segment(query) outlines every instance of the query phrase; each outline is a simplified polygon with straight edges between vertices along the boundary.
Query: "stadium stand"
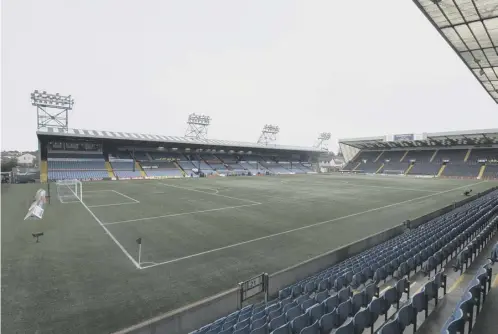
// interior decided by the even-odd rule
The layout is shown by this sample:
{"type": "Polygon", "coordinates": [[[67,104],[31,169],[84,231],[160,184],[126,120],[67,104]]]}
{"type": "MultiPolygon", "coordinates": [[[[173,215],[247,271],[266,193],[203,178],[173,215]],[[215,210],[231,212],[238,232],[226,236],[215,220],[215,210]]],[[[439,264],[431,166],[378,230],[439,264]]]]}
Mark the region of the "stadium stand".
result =
{"type": "Polygon", "coordinates": [[[410,169],[409,174],[416,175],[431,175],[435,176],[438,172],[441,167],[441,163],[434,163],[431,161],[437,154],[437,150],[410,150],[404,159],[413,164],[413,167],[410,169]]]}
{"type": "Polygon", "coordinates": [[[291,158],[285,157],[282,158],[278,160],[278,162],[284,169],[291,173],[300,174],[304,174],[305,172],[299,168],[300,164],[299,162],[295,161],[293,162],[291,158]]]}
{"type": "MultiPolygon", "coordinates": [[[[284,164],[284,168],[285,167],[291,171],[292,172],[298,174],[304,174],[308,172],[306,168],[302,165],[300,159],[292,156],[287,159],[284,159],[289,161],[289,167],[287,168],[284,164]]],[[[281,160],[280,163],[282,163],[283,164],[281,160]]]]}
{"type": "Polygon", "coordinates": [[[228,169],[228,168],[222,161],[212,154],[200,154],[201,158],[210,168],[210,169],[220,173],[225,173],[228,169]]]}
{"type": "Polygon", "coordinates": [[[56,178],[73,178],[78,177],[83,180],[96,178],[117,179],[157,177],[199,176],[224,175],[265,175],[270,171],[262,165],[264,155],[273,168],[272,173],[291,174],[292,172],[277,162],[282,157],[289,157],[295,155],[303,158],[304,163],[285,159],[281,161],[292,163],[291,167],[296,173],[313,172],[313,162],[318,158],[320,150],[316,148],[306,148],[294,146],[274,145],[270,147],[259,143],[248,143],[233,141],[202,139],[202,140],[181,137],[119,132],[45,127],[38,129],[37,134],[42,147],[41,154],[41,179],[46,182],[49,177],[56,178]],[[86,151],[93,150],[98,159],[104,159],[102,170],[91,174],[84,171],[86,167],[82,166],[81,173],[75,174],[71,170],[68,175],[63,175],[61,170],[51,170],[51,165],[45,165],[47,158],[47,150],[59,150],[60,158],[80,158],[80,151],[86,151]],[[170,162],[157,164],[156,161],[165,159],[170,162]],[[77,152],[66,152],[69,150],[77,152]]]}
{"type": "Polygon", "coordinates": [[[315,173],[315,168],[312,162],[301,162],[299,168],[305,172],[308,173],[315,173]]]}
{"type": "Polygon", "coordinates": [[[109,159],[112,169],[117,177],[121,179],[136,178],[142,177],[141,171],[137,167],[133,159],[119,159],[111,157],[109,159]]]}
{"type": "Polygon", "coordinates": [[[438,177],[481,178],[496,178],[495,167],[490,167],[498,161],[498,130],[490,130],[480,130],[456,132],[426,133],[418,135],[398,135],[348,139],[339,139],[339,145],[341,152],[348,162],[342,171],[347,172],[381,173],[386,174],[394,173],[398,174],[427,176],[438,177]]]}
{"type": "Polygon", "coordinates": [[[468,149],[442,149],[440,150],[439,150],[437,155],[434,160],[435,162],[440,163],[447,161],[454,163],[463,163],[465,159],[468,149]]]}
{"type": "Polygon", "coordinates": [[[180,155],[178,162],[178,164],[183,171],[184,171],[187,176],[197,174],[198,169],[198,165],[197,163],[195,164],[190,161],[189,157],[188,157],[185,155],[180,155]],[[195,168],[196,172],[193,171],[195,168]]]}
{"type": "Polygon", "coordinates": [[[193,332],[197,334],[236,333],[244,329],[243,333],[330,333],[334,328],[336,333],[362,333],[364,329],[370,328],[374,333],[374,325],[382,333],[402,333],[407,326],[417,324],[417,314],[422,311],[429,312],[429,302],[433,301],[437,304],[440,288],[446,295],[446,276],[437,270],[458,250],[467,248],[480,249],[489,241],[498,228],[498,219],[493,217],[498,211],[498,190],[451,211],[401,235],[350,258],[313,276],[280,290],[277,299],[267,303],[263,302],[249,305],[193,332]],[[408,278],[421,270],[432,278],[424,284],[422,290],[410,298],[410,291],[408,278]],[[394,285],[386,287],[380,295],[378,285],[382,282],[386,282],[389,278],[394,279],[394,285]],[[388,318],[394,319],[387,322],[388,318]]]}
{"type": "Polygon", "coordinates": [[[234,155],[224,154],[216,154],[215,156],[222,162],[231,173],[234,173],[238,175],[243,174],[247,174],[249,171],[239,164],[239,159],[238,157],[234,155]]]}
{"type": "Polygon", "coordinates": [[[181,169],[178,168],[174,161],[159,161],[141,161],[141,165],[145,172],[147,176],[162,177],[183,177],[184,175],[181,169]]]}
{"type": "Polygon", "coordinates": [[[179,168],[178,162],[181,156],[180,154],[173,152],[139,152],[135,152],[135,157],[140,161],[140,165],[147,177],[183,177],[184,173],[180,167],[179,168]]]}
{"type": "Polygon", "coordinates": [[[406,150],[402,151],[387,151],[383,154],[379,160],[383,160],[384,164],[383,168],[379,171],[386,174],[403,174],[407,170],[409,166],[409,162],[402,161],[407,154],[406,150]]]}
{"type": "Polygon", "coordinates": [[[443,172],[442,176],[449,176],[470,177],[475,178],[478,176],[480,168],[481,168],[481,164],[475,163],[468,163],[448,162],[443,172]]]}
{"type": "MultiPolygon", "coordinates": [[[[207,163],[201,155],[195,154],[191,156],[191,162],[200,169],[200,171],[209,175],[213,175],[215,172],[211,166],[211,165],[207,163]]],[[[212,163],[216,165],[221,164],[219,160],[214,158],[214,156],[210,155],[206,155],[206,156],[212,163]]]]}
{"type": "Polygon", "coordinates": [[[90,153],[84,152],[80,153],[74,152],[49,152],[47,161],[48,175],[48,180],[52,181],[69,179],[92,180],[102,179],[108,177],[108,174],[105,167],[105,160],[102,153],[90,153]]]}
{"type": "Polygon", "coordinates": [[[382,158],[378,159],[381,161],[377,161],[377,158],[382,155],[382,151],[362,151],[353,161],[347,164],[344,170],[357,171],[361,171],[367,173],[375,173],[383,167],[382,158]]]}
{"type": "Polygon", "coordinates": [[[260,164],[267,169],[272,173],[277,174],[291,174],[291,171],[287,169],[281,164],[276,161],[275,161],[273,157],[266,156],[262,156],[260,160],[259,161],[260,164]]]}
{"type": "Polygon", "coordinates": [[[477,149],[472,149],[469,156],[468,161],[474,162],[485,161],[497,161],[498,159],[498,150],[491,148],[485,148],[487,149],[479,148],[475,148],[477,149]]]}
{"type": "Polygon", "coordinates": [[[486,164],[486,166],[483,174],[483,178],[488,179],[497,179],[498,177],[498,164],[486,164]]]}
{"type": "Polygon", "coordinates": [[[239,161],[239,165],[245,169],[247,171],[254,175],[263,174],[265,174],[267,170],[260,164],[258,160],[257,160],[252,156],[247,156],[249,157],[244,157],[240,160],[239,161]]]}

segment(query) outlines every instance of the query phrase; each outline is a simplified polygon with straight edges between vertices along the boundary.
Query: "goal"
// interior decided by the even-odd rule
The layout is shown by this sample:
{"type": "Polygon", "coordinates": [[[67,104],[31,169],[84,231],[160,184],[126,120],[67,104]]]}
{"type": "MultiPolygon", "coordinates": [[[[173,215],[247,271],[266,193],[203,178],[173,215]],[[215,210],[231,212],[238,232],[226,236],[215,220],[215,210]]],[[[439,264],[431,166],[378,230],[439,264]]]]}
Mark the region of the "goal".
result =
{"type": "Polygon", "coordinates": [[[56,182],[57,191],[57,195],[61,203],[82,202],[82,185],[81,181],[77,180],[61,180],[56,182]]]}

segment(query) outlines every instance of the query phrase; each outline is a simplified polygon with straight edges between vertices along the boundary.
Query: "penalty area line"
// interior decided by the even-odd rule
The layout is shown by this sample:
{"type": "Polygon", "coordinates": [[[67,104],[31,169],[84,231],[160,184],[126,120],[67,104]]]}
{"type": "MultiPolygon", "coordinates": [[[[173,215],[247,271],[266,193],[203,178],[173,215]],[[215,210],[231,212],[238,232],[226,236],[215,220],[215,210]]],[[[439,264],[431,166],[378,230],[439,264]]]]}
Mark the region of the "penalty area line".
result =
{"type": "Polygon", "coordinates": [[[261,203],[254,201],[246,199],[238,198],[230,196],[224,195],[217,193],[212,193],[196,189],[194,189],[183,187],[178,186],[164,183],[160,182],[159,184],[170,187],[182,189],[189,191],[192,191],[207,194],[209,195],[223,197],[236,200],[248,202],[255,204],[261,204],[261,203]]]}
{"type": "Polygon", "coordinates": [[[139,201],[133,198],[122,193],[115,190],[111,190],[114,192],[120,195],[133,201],[137,203],[141,203],[139,201]]]}
{"type": "Polygon", "coordinates": [[[88,206],[89,208],[104,207],[115,206],[128,205],[135,204],[139,204],[139,202],[124,202],[122,203],[116,203],[108,204],[96,205],[92,205],[88,206]]]}
{"type": "Polygon", "coordinates": [[[110,225],[142,221],[151,220],[163,218],[174,217],[193,214],[211,212],[215,211],[219,211],[233,209],[244,207],[248,207],[253,206],[260,205],[259,203],[255,204],[247,204],[235,206],[226,207],[218,208],[203,210],[187,212],[171,214],[158,216],[149,217],[127,220],[112,222],[102,223],[105,225],[110,225]]]}
{"type": "Polygon", "coordinates": [[[138,269],[142,269],[141,265],[133,258],[130,254],[114,236],[109,230],[93,212],[82,200],[81,202],[80,202],[83,206],[92,216],[95,220],[104,230],[114,242],[121,250],[130,260],[135,266],[138,269]]]}

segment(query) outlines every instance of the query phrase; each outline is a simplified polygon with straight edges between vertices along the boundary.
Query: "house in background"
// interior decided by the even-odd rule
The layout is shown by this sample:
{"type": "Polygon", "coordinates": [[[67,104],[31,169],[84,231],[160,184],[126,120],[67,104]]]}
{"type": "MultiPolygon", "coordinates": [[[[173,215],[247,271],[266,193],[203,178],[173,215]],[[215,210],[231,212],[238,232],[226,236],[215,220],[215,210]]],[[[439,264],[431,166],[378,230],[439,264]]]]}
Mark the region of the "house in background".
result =
{"type": "Polygon", "coordinates": [[[36,156],[32,154],[28,153],[25,153],[17,157],[17,159],[18,165],[29,166],[35,165],[37,160],[36,156]]]}

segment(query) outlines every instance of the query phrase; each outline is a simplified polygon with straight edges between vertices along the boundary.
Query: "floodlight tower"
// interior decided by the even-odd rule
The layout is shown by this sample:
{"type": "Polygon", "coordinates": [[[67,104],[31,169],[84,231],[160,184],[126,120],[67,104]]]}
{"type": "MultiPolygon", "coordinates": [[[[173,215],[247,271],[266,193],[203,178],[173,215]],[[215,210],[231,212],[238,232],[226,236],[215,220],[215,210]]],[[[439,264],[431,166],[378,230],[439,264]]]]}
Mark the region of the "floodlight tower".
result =
{"type": "Polygon", "coordinates": [[[73,109],[74,100],[71,95],[63,96],[58,93],[54,94],[50,94],[45,91],[41,91],[35,90],[31,95],[31,102],[33,106],[36,106],[37,110],[37,129],[44,127],[53,127],[62,128],[68,131],[68,112],[73,109]]]}
{"type": "Polygon", "coordinates": [[[327,151],[328,149],[328,141],[329,141],[331,137],[331,133],[329,132],[323,132],[319,134],[317,142],[314,146],[316,148],[318,148],[323,151],[327,151]]]}
{"type": "Polygon", "coordinates": [[[264,126],[257,143],[261,143],[267,145],[271,143],[276,141],[276,137],[279,132],[279,127],[274,125],[266,124],[264,126]]]}
{"type": "Polygon", "coordinates": [[[186,132],[185,137],[199,139],[207,139],[207,134],[208,126],[210,125],[211,117],[204,115],[198,115],[193,113],[189,115],[187,123],[188,125],[186,132]]]}

